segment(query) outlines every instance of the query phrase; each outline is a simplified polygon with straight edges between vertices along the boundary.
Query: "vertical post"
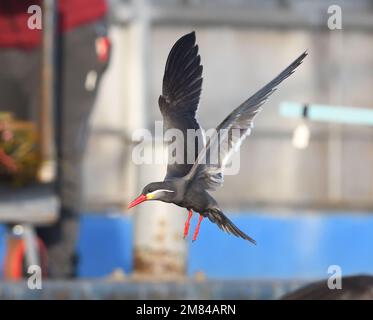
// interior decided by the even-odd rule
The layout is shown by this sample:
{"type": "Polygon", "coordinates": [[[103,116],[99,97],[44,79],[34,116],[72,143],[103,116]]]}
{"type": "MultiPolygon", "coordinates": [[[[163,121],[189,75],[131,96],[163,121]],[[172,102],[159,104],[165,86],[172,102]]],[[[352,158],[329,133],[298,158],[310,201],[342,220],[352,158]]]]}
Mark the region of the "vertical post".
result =
{"type": "Polygon", "coordinates": [[[31,225],[27,224],[23,225],[24,232],[23,233],[23,238],[25,242],[25,251],[26,261],[27,267],[34,265],[40,266],[39,256],[38,252],[38,248],[37,237],[34,229],[31,225]]]}
{"type": "Polygon", "coordinates": [[[42,162],[41,167],[39,170],[39,180],[43,182],[49,182],[53,180],[56,174],[55,155],[55,133],[54,116],[56,101],[56,79],[55,70],[56,48],[57,16],[57,1],[51,0],[43,0],[43,30],[42,53],[41,91],[41,100],[39,116],[39,125],[40,147],[42,162]]]}
{"type": "MultiPolygon", "coordinates": [[[[150,201],[140,205],[135,215],[135,243],[134,260],[135,272],[138,274],[160,278],[179,277],[184,276],[186,272],[187,243],[190,241],[193,230],[191,230],[188,240],[183,240],[183,229],[187,214],[187,210],[173,205],[156,201],[150,201]]],[[[143,166],[139,172],[138,179],[142,184],[139,190],[148,183],[152,181],[161,181],[165,172],[166,165],[153,164],[143,166]]],[[[156,141],[146,146],[153,149],[153,153],[160,153],[165,152],[162,141],[156,141]]]]}
{"type": "Polygon", "coordinates": [[[130,48],[129,46],[130,54],[129,75],[130,79],[129,83],[129,104],[131,108],[130,113],[131,121],[129,125],[131,130],[146,126],[146,100],[148,89],[147,74],[148,70],[147,66],[149,62],[149,53],[150,23],[147,9],[146,0],[133,0],[132,4],[134,12],[134,18],[130,25],[129,32],[130,48]]]}

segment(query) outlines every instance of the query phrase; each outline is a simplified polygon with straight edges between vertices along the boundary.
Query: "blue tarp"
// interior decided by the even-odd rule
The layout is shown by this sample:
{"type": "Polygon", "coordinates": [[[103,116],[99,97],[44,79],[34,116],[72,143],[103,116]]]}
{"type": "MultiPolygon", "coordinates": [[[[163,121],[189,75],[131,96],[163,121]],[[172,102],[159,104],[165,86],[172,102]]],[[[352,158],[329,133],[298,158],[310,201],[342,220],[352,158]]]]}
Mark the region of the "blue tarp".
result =
{"type": "Polygon", "coordinates": [[[339,265],[343,275],[362,273],[373,273],[373,215],[349,214],[324,214],[275,216],[270,214],[231,215],[232,220],[243,230],[253,237],[257,242],[256,246],[249,243],[223,233],[214,225],[206,222],[197,242],[190,245],[188,271],[191,275],[199,270],[203,271],[212,278],[292,278],[324,278],[328,276],[328,268],[332,265],[339,265]]]}
{"type": "MultiPolygon", "coordinates": [[[[259,243],[255,246],[248,242],[223,233],[218,227],[204,219],[198,239],[194,244],[189,237],[188,274],[192,275],[201,270],[210,278],[256,278],[279,279],[326,278],[329,265],[340,265],[343,275],[373,272],[373,215],[349,212],[306,214],[302,213],[283,215],[267,213],[242,212],[228,215],[239,227],[259,243]]],[[[127,273],[132,271],[132,253],[133,233],[132,220],[122,215],[107,215],[87,214],[82,217],[78,250],[80,258],[78,270],[79,277],[95,277],[108,275],[117,268],[121,268],[127,273]]],[[[4,228],[0,227],[0,260],[4,255],[4,228]]],[[[195,216],[191,228],[191,234],[197,220],[195,216]]]]}

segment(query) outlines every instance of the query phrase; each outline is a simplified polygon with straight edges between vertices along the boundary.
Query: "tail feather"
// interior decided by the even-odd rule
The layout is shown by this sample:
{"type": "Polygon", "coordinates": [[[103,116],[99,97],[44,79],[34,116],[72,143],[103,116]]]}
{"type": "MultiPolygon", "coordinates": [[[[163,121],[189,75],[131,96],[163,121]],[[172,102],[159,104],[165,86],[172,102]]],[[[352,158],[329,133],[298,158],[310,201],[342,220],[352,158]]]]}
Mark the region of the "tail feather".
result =
{"type": "Polygon", "coordinates": [[[209,209],[206,213],[210,221],[218,225],[218,227],[224,231],[237,237],[239,237],[249,241],[254,244],[256,244],[256,241],[247,235],[242,231],[226,216],[224,214],[221,210],[220,210],[216,208],[212,209],[209,209]]]}

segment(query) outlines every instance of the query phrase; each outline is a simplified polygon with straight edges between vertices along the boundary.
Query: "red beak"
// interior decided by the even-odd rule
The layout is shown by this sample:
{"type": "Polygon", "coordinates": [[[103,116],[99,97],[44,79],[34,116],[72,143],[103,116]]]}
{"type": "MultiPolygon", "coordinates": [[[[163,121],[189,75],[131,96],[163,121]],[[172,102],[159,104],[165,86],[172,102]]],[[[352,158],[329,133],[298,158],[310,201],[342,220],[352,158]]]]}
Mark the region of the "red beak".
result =
{"type": "Polygon", "coordinates": [[[129,209],[147,200],[147,197],[145,195],[141,195],[138,197],[133,201],[129,204],[128,209],[129,209]]]}

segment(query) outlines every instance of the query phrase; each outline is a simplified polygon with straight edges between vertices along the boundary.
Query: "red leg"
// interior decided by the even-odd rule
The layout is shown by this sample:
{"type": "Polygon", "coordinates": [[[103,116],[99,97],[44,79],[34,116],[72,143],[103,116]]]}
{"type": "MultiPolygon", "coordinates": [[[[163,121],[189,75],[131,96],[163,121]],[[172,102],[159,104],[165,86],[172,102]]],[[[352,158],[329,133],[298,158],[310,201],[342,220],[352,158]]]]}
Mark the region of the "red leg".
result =
{"type": "Polygon", "coordinates": [[[202,214],[201,216],[200,214],[197,226],[194,233],[193,240],[194,241],[196,240],[199,232],[201,222],[203,218],[202,214]]]}
{"type": "Polygon", "coordinates": [[[188,234],[190,225],[190,221],[192,217],[193,212],[191,211],[193,210],[189,210],[188,215],[188,217],[185,223],[184,230],[184,240],[188,234]]]}

